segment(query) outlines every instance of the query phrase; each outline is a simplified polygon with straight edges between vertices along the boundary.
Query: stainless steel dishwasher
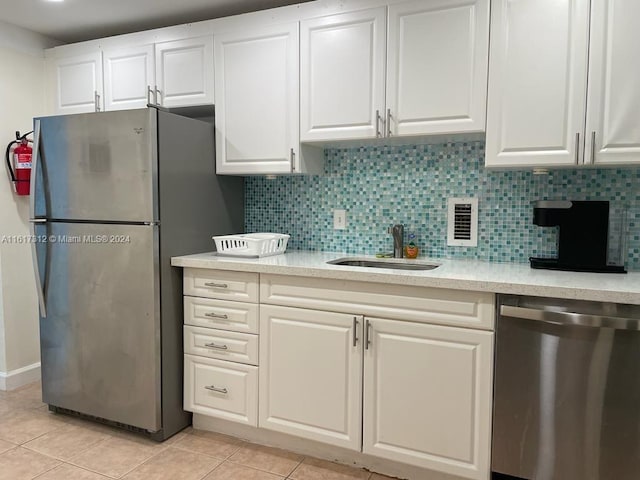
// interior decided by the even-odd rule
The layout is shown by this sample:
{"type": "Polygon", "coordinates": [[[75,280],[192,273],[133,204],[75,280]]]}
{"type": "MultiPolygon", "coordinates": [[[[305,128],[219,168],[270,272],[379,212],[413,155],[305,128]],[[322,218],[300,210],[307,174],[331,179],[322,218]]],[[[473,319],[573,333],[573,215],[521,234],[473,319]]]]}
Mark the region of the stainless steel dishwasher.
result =
{"type": "Polygon", "coordinates": [[[497,323],[492,458],[493,479],[518,478],[533,480],[640,480],[640,306],[534,297],[502,295],[498,297],[499,313],[497,323]]]}

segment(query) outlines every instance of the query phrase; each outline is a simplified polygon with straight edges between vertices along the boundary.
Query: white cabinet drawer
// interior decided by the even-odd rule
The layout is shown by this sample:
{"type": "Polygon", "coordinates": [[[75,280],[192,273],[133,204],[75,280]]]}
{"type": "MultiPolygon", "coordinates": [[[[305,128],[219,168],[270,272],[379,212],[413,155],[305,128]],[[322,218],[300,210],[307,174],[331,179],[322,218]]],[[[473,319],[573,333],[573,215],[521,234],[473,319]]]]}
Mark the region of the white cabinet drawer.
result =
{"type": "Polygon", "coordinates": [[[257,427],[258,393],[258,367],[188,355],[184,356],[184,409],[191,412],[198,413],[257,427]]]}
{"type": "Polygon", "coordinates": [[[184,296],[184,323],[188,325],[247,333],[258,333],[259,325],[259,319],[258,304],[245,303],[204,298],[184,296]]]}
{"type": "Polygon", "coordinates": [[[184,326],[184,353],[203,356],[254,365],[258,365],[258,336],[256,335],[232,332],[207,328],[188,326],[184,326]]]}
{"type": "Polygon", "coordinates": [[[494,325],[494,294],[486,292],[473,292],[435,288],[352,281],[331,280],[280,275],[262,275],[260,286],[260,303],[288,306],[410,321],[492,330],[494,325]]]}
{"type": "Polygon", "coordinates": [[[189,268],[184,270],[184,294],[188,295],[229,300],[258,303],[258,281],[259,277],[257,273],[224,271],[220,270],[200,269],[193,269],[189,268]]]}

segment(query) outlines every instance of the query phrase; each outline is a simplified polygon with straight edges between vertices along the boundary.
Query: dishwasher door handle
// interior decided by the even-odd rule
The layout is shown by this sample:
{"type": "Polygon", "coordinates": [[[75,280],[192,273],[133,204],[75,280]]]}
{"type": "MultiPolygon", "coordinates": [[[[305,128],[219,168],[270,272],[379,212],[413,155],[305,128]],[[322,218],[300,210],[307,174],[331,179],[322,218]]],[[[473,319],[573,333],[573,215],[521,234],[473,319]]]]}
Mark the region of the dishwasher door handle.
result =
{"type": "Polygon", "coordinates": [[[560,312],[504,305],[500,305],[500,315],[506,317],[538,321],[551,324],[581,327],[606,328],[621,330],[625,330],[640,331],[640,319],[625,318],[576,313],[574,312],[560,312]]]}

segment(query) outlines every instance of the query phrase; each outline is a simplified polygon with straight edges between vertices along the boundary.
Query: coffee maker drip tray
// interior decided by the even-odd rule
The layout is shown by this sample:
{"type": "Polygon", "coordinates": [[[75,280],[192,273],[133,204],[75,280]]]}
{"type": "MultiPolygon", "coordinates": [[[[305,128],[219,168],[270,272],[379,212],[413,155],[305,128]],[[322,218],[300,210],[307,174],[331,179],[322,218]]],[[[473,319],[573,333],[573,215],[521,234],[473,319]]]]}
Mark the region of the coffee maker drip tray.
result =
{"type": "Polygon", "coordinates": [[[533,269],[545,269],[580,272],[605,273],[626,273],[624,266],[616,265],[570,265],[562,263],[556,258],[550,258],[530,257],[530,264],[533,269]]]}

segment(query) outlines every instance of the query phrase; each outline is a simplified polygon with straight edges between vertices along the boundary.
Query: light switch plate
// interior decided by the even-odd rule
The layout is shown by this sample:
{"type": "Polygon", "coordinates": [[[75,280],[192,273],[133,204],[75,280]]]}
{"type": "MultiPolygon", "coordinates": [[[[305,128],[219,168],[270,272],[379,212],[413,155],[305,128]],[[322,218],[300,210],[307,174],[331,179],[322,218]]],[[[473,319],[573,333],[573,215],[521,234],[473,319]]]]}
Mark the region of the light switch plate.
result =
{"type": "Polygon", "coordinates": [[[346,210],[342,209],[335,209],[333,212],[334,225],[334,229],[338,230],[342,230],[346,228],[346,210]]]}

